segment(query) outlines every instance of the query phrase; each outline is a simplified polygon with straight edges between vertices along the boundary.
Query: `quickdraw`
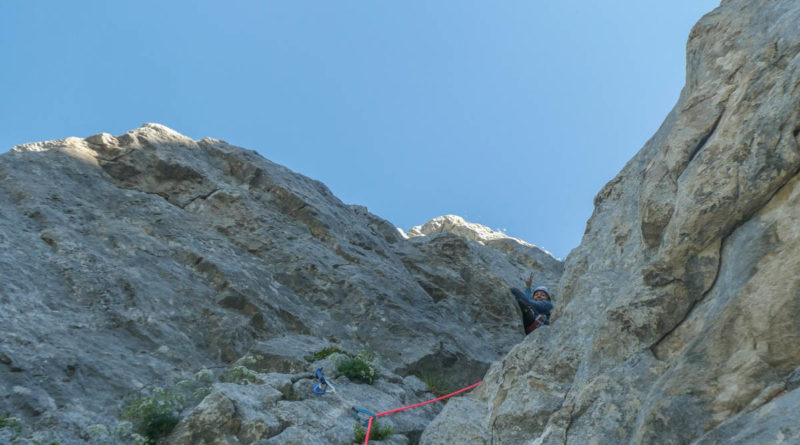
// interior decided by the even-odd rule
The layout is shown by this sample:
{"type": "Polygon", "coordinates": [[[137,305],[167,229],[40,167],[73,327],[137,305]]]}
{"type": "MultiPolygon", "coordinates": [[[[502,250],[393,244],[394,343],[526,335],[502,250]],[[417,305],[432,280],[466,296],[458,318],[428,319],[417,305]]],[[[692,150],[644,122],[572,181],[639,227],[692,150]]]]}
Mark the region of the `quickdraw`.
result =
{"type": "Polygon", "coordinates": [[[354,416],[357,421],[362,423],[362,425],[366,427],[370,423],[371,419],[375,418],[377,415],[374,413],[365,409],[353,406],[352,408],[354,416]],[[365,420],[360,419],[360,413],[366,414],[369,417],[365,420]]]}
{"type": "Polygon", "coordinates": [[[335,392],[335,388],[325,379],[322,368],[318,368],[315,372],[316,376],[319,382],[314,386],[313,391],[315,394],[322,395],[326,393],[330,387],[330,392],[335,392]]]}

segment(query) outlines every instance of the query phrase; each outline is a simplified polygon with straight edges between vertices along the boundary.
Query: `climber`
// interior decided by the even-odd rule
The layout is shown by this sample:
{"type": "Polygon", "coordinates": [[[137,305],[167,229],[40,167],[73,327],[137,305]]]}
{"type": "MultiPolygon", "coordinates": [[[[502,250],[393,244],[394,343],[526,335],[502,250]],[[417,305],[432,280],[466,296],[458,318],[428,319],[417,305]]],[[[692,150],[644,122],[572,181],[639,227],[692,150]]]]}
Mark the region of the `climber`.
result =
{"type": "Polygon", "coordinates": [[[531,287],[533,280],[533,271],[525,281],[526,288],[524,293],[515,287],[510,289],[522,311],[523,325],[526,335],[542,325],[549,325],[550,318],[550,314],[553,308],[552,297],[550,293],[546,287],[542,286],[537,287],[531,291],[531,287]]]}

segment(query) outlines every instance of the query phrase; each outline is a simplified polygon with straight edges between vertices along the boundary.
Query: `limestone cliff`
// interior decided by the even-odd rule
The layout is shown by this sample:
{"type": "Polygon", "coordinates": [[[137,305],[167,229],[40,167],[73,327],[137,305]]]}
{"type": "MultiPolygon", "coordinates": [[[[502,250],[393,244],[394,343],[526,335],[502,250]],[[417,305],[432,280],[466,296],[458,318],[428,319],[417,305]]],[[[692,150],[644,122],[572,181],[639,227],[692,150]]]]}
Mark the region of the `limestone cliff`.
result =
{"type": "Polygon", "coordinates": [[[429,399],[437,392],[484,380],[471,394],[386,418],[395,431],[383,444],[798,443],[800,402],[800,229],[800,3],[793,0],[727,0],[696,24],[688,39],[686,86],[662,126],[620,173],[599,192],[581,245],[562,263],[534,246],[449,215],[403,233],[365,208],[341,203],[325,186],[245,150],[214,139],[196,141],[151,123],[115,138],[107,134],[24,145],[0,156],[0,411],[0,443],[129,443],[136,440],[131,425],[120,422],[134,401],[158,400],[173,407],[182,420],[163,441],[172,444],[333,444],[353,442],[353,404],[378,412],[429,399]],[[524,338],[508,285],[517,285],[530,269],[556,293],[554,324],[524,338]],[[371,357],[374,383],[336,375],[336,364],[357,353],[371,357]],[[316,368],[324,368],[336,390],[322,396],[311,393],[316,368]]]}
{"type": "MultiPolygon", "coordinates": [[[[275,164],[252,152],[215,139],[192,140],[159,124],[148,124],[118,137],[106,134],[23,145],[0,156],[0,326],[0,413],[7,413],[24,431],[14,431],[9,420],[0,421],[0,442],[123,443],[136,439],[130,426],[120,422],[125,407],[138,400],[159,400],[157,387],[190,399],[201,389],[197,401],[174,406],[184,420],[169,439],[172,443],[349,443],[353,438],[352,404],[378,411],[431,398],[430,386],[453,388],[480,380],[490,365],[524,337],[517,305],[507,290],[534,269],[546,284],[556,285],[563,270],[562,263],[533,246],[508,239],[494,247],[446,232],[408,239],[393,226],[360,206],[342,204],[324,185],[275,164]],[[335,378],[336,360],[367,351],[378,374],[373,386],[335,378]],[[314,369],[323,366],[338,393],[324,397],[312,394],[314,369]]],[[[432,406],[391,419],[397,444],[416,439],[439,408],[432,406]]]]}
{"type": "Polygon", "coordinates": [[[800,282],[797,278],[800,206],[800,31],[800,3],[793,0],[727,0],[697,23],[688,39],[686,84],[674,108],[651,140],[595,198],[595,208],[580,246],[569,254],[558,290],[559,302],[553,326],[529,337],[490,369],[483,385],[471,395],[450,404],[422,436],[422,443],[584,444],[589,443],[681,444],[690,443],[800,443],[800,392],[796,391],[800,369],[800,282]]]}

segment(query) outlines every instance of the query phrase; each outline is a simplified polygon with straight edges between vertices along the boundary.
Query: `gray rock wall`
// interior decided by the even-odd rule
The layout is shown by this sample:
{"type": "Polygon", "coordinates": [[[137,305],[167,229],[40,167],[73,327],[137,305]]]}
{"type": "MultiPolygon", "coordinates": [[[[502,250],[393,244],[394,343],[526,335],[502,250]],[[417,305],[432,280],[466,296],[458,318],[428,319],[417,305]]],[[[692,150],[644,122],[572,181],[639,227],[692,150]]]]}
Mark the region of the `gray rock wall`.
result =
{"type": "Polygon", "coordinates": [[[384,443],[564,444],[569,443],[796,443],[800,434],[796,420],[800,376],[800,282],[797,278],[800,207],[800,4],[791,0],[729,0],[697,22],[687,43],[687,81],[676,105],[654,136],[599,194],[583,240],[563,264],[536,247],[451,216],[438,218],[409,232],[411,239],[363,207],[341,203],[324,185],[217,139],[194,141],[160,125],[149,124],[115,138],[108,134],[23,145],[0,157],[0,412],[9,412],[25,426],[20,432],[0,422],[0,442],[126,443],[135,436],[114,433],[124,401],[159,386],[201,389],[165,443],[349,443],[353,438],[353,404],[378,412],[431,399],[435,390],[455,389],[481,379],[485,382],[467,396],[385,418],[395,431],[384,443]],[[519,284],[531,269],[541,284],[557,289],[553,324],[524,338],[517,308],[506,287],[519,284]],[[331,375],[338,359],[363,351],[372,352],[378,379],[371,385],[331,375]],[[321,396],[309,393],[317,367],[326,369],[337,391],[321,396]],[[332,356],[313,356],[328,347],[332,356]]]}
{"type": "MultiPolygon", "coordinates": [[[[161,125],[149,124],[118,137],[106,134],[23,145],[0,157],[0,326],[0,413],[9,412],[27,426],[21,435],[0,427],[0,441],[17,439],[83,443],[93,440],[92,431],[115,428],[122,404],[139,394],[193,380],[204,367],[219,374],[236,364],[263,375],[280,374],[281,378],[266,379],[249,395],[228,385],[216,386],[194,416],[189,412],[174,443],[214,443],[225,435],[229,443],[246,443],[278,437],[316,437],[324,443],[344,443],[352,438],[353,416],[335,400],[310,397],[310,373],[323,364],[332,372],[336,364],[307,358],[328,346],[353,354],[366,350],[373,354],[380,376],[378,389],[359,389],[362,385],[341,380],[342,393],[364,394],[363,402],[376,410],[393,408],[392,401],[420,401],[432,396],[424,383],[408,383],[414,374],[438,380],[447,387],[470,384],[482,377],[488,367],[524,337],[519,312],[507,286],[518,285],[531,268],[554,284],[561,275],[562,263],[532,246],[508,239],[503,250],[449,232],[407,240],[394,226],[359,206],[342,204],[324,185],[275,164],[254,153],[211,138],[194,141],[161,125]],[[190,425],[214,412],[221,432],[197,431],[190,425]],[[283,400],[255,395],[283,393],[283,400]]],[[[425,411],[395,425],[405,438],[417,436],[436,412],[425,411]]],[[[127,436],[104,440],[114,442],[132,440],[127,436]]]]}
{"type": "MultiPolygon", "coordinates": [[[[800,410],[792,383],[800,362],[800,283],[796,278],[800,234],[797,230],[800,112],[800,3],[791,0],[760,2],[729,0],[701,19],[691,32],[687,46],[687,80],[677,104],[658,131],[612,181],[598,193],[582,244],[567,257],[554,324],[541,334],[530,336],[491,368],[482,386],[464,406],[480,406],[471,435],[507,444],[620,443],[796,443],[798,428],[794,413],[800,410]]],[[[421,443],[438,443],[459,425],[460,409],[447,410],[424,432],[421,443]]]]}

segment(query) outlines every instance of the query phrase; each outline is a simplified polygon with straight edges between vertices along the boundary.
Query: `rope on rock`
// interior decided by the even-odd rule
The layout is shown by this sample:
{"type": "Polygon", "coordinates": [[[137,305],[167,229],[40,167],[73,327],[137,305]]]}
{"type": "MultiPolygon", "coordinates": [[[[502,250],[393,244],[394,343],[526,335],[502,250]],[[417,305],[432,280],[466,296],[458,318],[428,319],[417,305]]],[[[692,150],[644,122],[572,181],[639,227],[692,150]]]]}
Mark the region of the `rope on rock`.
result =
{"type": "MultiPolygon", "coordinates": [[[[377,414],[371,415],[368,421],[364,444],[364,445],[368,445],[371,428],[373,420],[378,417],[414,408],[422,406],[439,401],[472,389],[483,383],[480,380],[479,382],[449,394],[428,401],[383,412],[377,414]]],[[[355,410],[371,414],[369,411],[354,407],[355,410]]]]}

